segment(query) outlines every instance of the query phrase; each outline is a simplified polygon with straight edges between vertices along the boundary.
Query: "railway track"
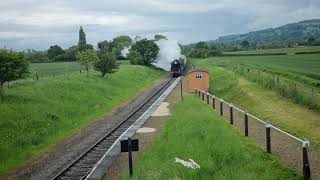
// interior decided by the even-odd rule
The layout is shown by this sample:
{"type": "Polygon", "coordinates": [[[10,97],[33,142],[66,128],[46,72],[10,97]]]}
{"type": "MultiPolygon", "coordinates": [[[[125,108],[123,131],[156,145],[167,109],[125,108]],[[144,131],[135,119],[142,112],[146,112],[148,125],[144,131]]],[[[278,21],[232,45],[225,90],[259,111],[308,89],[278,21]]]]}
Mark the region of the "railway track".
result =
{"type": "Polygon", "coordinates": [[[172,83],[176,78],[172,78],[163,84],[154,94],[138,107],[130,114],[120,122],[103,137],[92,146],[89,149],[79,156],[71,163],[65,168],[57,174],[51,180],[78,180],[85,179],[86,177],[91,171],[95,165],[104,155],[119,137],[139,118],[156,100],[172,83]]]}

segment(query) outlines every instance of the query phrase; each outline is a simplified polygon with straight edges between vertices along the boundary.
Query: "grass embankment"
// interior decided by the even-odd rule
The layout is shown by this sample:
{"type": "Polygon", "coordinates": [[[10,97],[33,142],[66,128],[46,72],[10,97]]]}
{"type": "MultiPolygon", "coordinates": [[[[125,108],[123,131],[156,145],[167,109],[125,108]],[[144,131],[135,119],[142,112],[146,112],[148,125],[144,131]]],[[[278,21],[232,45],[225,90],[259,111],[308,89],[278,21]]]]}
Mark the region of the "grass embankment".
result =
{"type": "Polygon", "coordinates": [[[115,107],[123,103],[162,76],[164,72],[160,70],[139,66],[121,65],[119,70],[116,73],[103,78],[95,72],[89,78],[84,75],[74,74],[67,76],[50,77],[37,81],[27,82],[22,84],[18,84],[12,88],[5,90],[5,97],[4,102],[0,104],[0,174],[3,174],[9,170],[19,165],[32,156],[38,154],[76,130],[92,122],[98,117],[110,111],[115,107]]]}
{"type": "MultiPolygon", "coordinates": [[[[185,97],[185,100],[176,104],[172,112],[172,115],[151,148],[138,161],[134,166],[134,175],[139,179],[247,179],[301,179],[299,175],[292,171],[282,165],[269,154],[265,153],[262,149],[258,148],[250,139],[244,137],[236,128],[229,125],[226,120],[213,111],[210,107],[202,102],[196,97],[190,95],[185,97]],[[189,169],[180,164],[175,162],[175,157],[185,160],[192,159],[200,165],[200,169],[189,169]]],[[[129,179],[126,175],[123,179],[129,179]]]]}
{"type": "Polygon", "coordinates": [[[210,92],[232,102],[232,103],[245,109],[261,118],[271,122],[273,124],[285,130],[302,138],[309,138],[312,144],[320,145],[320,113],[312,111],[300,105],[294,103],[290,100],[281,96],[275,92],[261,87],[257,83],[251,82],[238,75],[233,72],[221,67],[217,67],[213,61],[209,59],[195,59],[191,62],[201,68],[206,68],[210,73],[210,92]]]}

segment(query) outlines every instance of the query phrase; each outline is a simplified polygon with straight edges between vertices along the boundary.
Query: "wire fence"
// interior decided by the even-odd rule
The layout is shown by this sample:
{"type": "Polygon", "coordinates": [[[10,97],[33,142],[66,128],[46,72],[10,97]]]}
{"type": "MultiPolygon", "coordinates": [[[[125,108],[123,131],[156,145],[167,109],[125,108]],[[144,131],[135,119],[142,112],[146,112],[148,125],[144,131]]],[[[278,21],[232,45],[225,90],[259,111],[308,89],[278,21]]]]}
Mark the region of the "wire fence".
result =
{"type": "Polygon", "coordinates": [[[319,148],[315,147],[310,147],[310,142],[306,139],[301,139],[289,133],[282,130],[259,118],[240,108],[239,108],[232,104],[227,102],[222,99],[210,94],[203,91],[198,91],[196,88],[194,93],[214,109],[222,116],[226,117],[230,122],[230,124],[236,126],[243,132],[245,136],[252,138],[259,146],[266,149],[266,152],[271,153],[287,165],[297,171],[302,173],[305,179],[320,179],[320,153],[319,148]]]}

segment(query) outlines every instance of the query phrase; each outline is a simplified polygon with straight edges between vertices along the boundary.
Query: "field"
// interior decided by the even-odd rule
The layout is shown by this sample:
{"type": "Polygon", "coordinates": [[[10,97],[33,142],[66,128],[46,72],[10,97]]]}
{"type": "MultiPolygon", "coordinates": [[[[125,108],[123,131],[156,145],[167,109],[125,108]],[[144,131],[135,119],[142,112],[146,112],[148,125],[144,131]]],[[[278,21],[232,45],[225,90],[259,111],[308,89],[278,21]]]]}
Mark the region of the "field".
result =
{"type": "Polygon", "coordinates": [[[298,55],[276,56],[231,57],[221,57],[208,59],[212,61],[216,66],[220,66],[232,71],[244,77],[249,80],[257,83],[264,87],[275,91],[282,96],[291,99],[296,103],[307,107],[313,110],[320,111],[320,60],[319,62],[320,55],[316,54],[311,55],[298,55]]]}
{"type": "Polygon", "coordinates": [[[286,48],[268,49],[251,50],[245,51],[226,52],[223,53],[226,54],[257,54],[274,53],[286,53],[290,55],[295,54],[297,52],[305,52],[320,51],[320,47],[318,46],[311,47],[307,46],[306,47],[302,46],[303,47],[286,48]]]}
{"type": "MultiPolygon", "coordinates": [[[[263,86],[258,82],[251,80],[255,77],[258,78],[257,74],[249,77],[240,73],[234,71],[221,63],[225,62],[230,63],[235,62],[244,62],[243,57],[234,58],[226,57],[221,58],[207,59],[193,59],[190,64],[194,64],[201,69],[207,69],[210,74],[210,92],[219,96],[245,109],[261,118],[271,122],[273,124],[299,137],[310,139],[312,144],[316,145],[320,145],[320,113],[314,110],[310,110],[304,106],[298,104],[291,99],[281,95],[275,90],[263,86]]],[[[250,60],[263,63],[268,60],[260,60],[261,57],[256,57],[250,60]]],[[[280,56],[277,60],[281,61],[280,56]]],[[[306,55],[306,58],[311,55],[306,55]]],[[[308,85],[303,86],[308,88],[308,85]]]]}
{"type": "Polygon", "coordinates": [[[30,70],[33,74],[37,73],[39,77],[48,76],[58,75],[72,73],[76,72],[80,73],[79,72],[81,68],[80,64],[77,62],[53,62],[51,63],[31,63],[30,66],[30,70]]]}
{"type": "MultiPolygon", "coordinates": [[[[231,179],[301,179],[301,177],[281,164],[271,155],[266,153],[258,147],[250,139],[243,137],[237,129],[229,125],[227,121],[216,113],[208,106],[195,97],[190,95],[185,97],[185,100],[177,103],[172,111],[172,115],[151,148],[142,156],[134,166],[134,179],[231,179]],[[185,160],[192,159],[200,165],[200,169],[189,169],[180,164],[175,162],[175,157],[185,160]]],[[[127,175],[122,179],[129,179],[127,175]]]]}
{"type": "MultiPolygon", "coordinates": [[[[84,74],[74,73],[41,79],[37,81],[27,81],[16,84],[10,88],[5,90],[4,102],[0,103],[0,174],[2,175],[9,170],[21,164],[32,156],[40,153],[53,144],[57,142],[78,129],[85,126],[107,112],[111,111],[115,107],[126,101],[131,97],[135,95],[156,80],[163,76],[163,71],[141,66],[121,65],[119,70],[115,74],[109,75],[103,78],[98,73],[94,72],[87,78],[84,74]]],[[[49,64],[33,64],[31,68],[36,69],[45,74],[49,74],[54,72],[63,74],[67,68],[75,70],[79,67],[75,63],[49,64]],[[65,67],[64,70],[56,71],[59,67],[65,67]],[[50,68],[53,64],[55,68],[50,68]]]]}

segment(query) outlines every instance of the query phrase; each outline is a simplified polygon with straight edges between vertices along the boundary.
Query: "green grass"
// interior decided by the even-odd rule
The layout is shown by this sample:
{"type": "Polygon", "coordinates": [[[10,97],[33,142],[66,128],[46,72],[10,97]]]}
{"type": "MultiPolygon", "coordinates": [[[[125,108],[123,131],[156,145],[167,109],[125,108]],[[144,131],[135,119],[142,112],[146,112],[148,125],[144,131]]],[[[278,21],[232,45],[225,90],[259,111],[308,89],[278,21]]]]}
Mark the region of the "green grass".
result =
{"type": "Polygon", "coordinates": [[[299,55],[277,56],[266,56],[244,57],[227,57],[209,58],[215,65],[224,67],[235,72],[240,75],[245,77],[250,80],[258,83],[262,86],[274,90],[283,96],[291,99],[296,103],[303,105],[311,109],[319,111],[320,109],[320,54],[316,54],[312,55],[299,55]]]}
{"type": "MultiPolygon", "coordinates": [[[[183,101],[176,104],[172,112],[172,115],[151,148],[138,161],[134,166],[134,176],[138,179],[212,179],[235,179],[239,180],[274,179],[301,179],[301,177],[291,170],[281,164],[273,157],[262,150],[249,139],[242,136],[238,129],[229,125],[226,120],[218,115],[207,105],[202,102],[196,97],[189,95],[183,101]],[[200,165],[200,169],[189,169],[178,163],[174,163],[176,157],[185,160],[192,159],[200,165]]],[[[122,179],[129,179],[126,175],[122,179]]]]}
{"type": "Polygon", "coordinates": [[[39,77],[49,76],[66,74],[75,73],[75,72],[80,73],[81,66],[80,65],[78,62],[53,62],[51,63],[31,63],[30,66],[30,70],[33,74],[37,73],[39,77]]]}
{"type": "Polygon", "coordinates": [[[40,153],[47,149],[51,145],[56,143],[60,140],[92,122],[100,116],[110,111],[115,107],[125,102],[131,97],[135,95],[145,87],[151,84],[157,79],[163,76],[163,71],[141,66],[121,65],[119,70],[115,74],[109,75],[103,78],[97,73],[92,73],[89,78],[82,74],[72,74],[68,76],[62,76],[48,77],[44,79],[17,84],[13,88],[5,89],[5,100],[0,105],[0,174],[3,175],[9,170],[18,166],[31,157],[40,153]]]}
{"type": "Polygon", "coordinates": [[[301,46],[303,47],[286,48],[268,49],[251,50],[245,51],[226,52],[223,53],[226,54],[255,54],[272,53],[284,53],[293,54],[297,52],[307,52],[318,51],[320,50],[320,46],[301,46]]]}
{"type": "Polygon", "coordinates": [[[191,63],[195,64],[200,68],[206,68],[210,74],[210,92],[231,102],[236,105],[245,109],[261,118],[269,121],[273,124],[301,138],[308,138],[313,145],[320,145],[320,113],[318,112],[312,111],[302,106],[297,104],[290,100],[281,96],[275,92],[265,88],[254,82],[249,81],[243,77],[223,67],[218,67],[216,63],[209,59],[193,59],[191,63]]]}

